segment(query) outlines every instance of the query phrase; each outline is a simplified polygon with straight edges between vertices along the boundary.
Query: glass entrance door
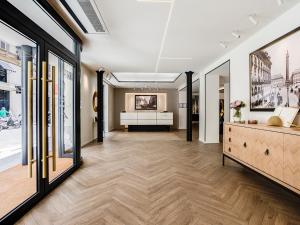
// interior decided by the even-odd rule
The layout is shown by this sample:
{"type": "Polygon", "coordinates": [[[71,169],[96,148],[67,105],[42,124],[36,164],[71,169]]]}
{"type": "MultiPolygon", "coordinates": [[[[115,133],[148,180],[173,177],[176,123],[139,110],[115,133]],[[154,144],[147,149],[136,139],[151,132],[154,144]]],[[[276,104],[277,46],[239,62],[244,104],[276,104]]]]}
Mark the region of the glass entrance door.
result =
{"type": "Polygon", "coordinates": [[[74,163],[74,111],[74,75],[75,69],[74,65],[66,60],[58,54],[54,53],[54,49],[49,49],[47,57],[48,61],[48,68],[47,81],[43,82],[46,92],[42,100],[46,101],[47,113],[45,114],[45,124],[47,124],[47,139],[45,138],[47,147],[48,173],[48,180],[50,184],[56,180],[61,175],[68,170],[73,167],[74,163]]]}
{"type": "Polygon", "coordinates": [[[76,35],[71,36],[54,18],[45,13],[44,8],[35,1],[0,1],[1,10],[0,17],[0,224],[13,224],[33,206],[70,175],[80,166],[80,84],[79,80],[80,50],[80,41],[76,35]],[[28,18],[22,13],[28,13],[28,18]],[[51,29],[46,27],[51,23],[51,29]],[[30,21],[31,17],[37,22],[30,21]]]}
{"type": "Polygon", "coordinates": [[[37,75],[37,53],[38,47],[37,43],[29,39],[24,35],[16,31],[4,23],[0,21],[0,144],[0,219],[12,210],[24,202],[30,199],[39,192],[38,185],[37,171],[38,165],[37,131],[38,131],[37,120],[37,97],[38,90],[37,75]]]}

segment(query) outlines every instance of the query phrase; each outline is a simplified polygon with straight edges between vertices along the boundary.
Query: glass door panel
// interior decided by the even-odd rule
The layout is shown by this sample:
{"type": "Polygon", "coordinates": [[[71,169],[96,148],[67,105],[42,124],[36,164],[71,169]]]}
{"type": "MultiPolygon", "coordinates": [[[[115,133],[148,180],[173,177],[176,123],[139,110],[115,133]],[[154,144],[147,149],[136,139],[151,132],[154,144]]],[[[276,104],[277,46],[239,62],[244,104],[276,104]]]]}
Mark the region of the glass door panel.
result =
{"type": "Polygon", "coordinates": [[[51,182],[74,165],[73,157],[73,150],[74,146],[73,139],[73,108],[74,100],[73,89],[74,67],[66,61],[49,51],[48,56],[48,80],[51,82],[48,82],[48,153],[49,181],[51,182]]]}
{"type": "Polygon", "coordinates": [[[36,193],[37,189],[36,163],[37,157],[36,136],[37,132],[37,113],[36,109],[37,84],[36,80],[37,74],[36,66],[37,62],[37,45],[26,37],[0,21],[0,144],[0,218],[1,218],[36,193]]]}

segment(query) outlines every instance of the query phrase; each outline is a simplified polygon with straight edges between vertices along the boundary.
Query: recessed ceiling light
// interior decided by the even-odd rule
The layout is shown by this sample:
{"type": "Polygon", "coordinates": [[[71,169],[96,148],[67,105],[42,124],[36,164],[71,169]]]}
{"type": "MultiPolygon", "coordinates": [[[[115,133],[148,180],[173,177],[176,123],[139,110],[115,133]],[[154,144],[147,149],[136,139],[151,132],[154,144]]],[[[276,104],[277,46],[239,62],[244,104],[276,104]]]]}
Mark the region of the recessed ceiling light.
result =
{"type": "Polygon", "coordinates": [[[277,0],[278,5],[280,6],[285,2],[283,0],[277,0]]]}
{"type": "Polygon", "coordinates": [[[229,47],[223,42],[220,42],[219,45],[224,48],[225,48],[229,47]]]}
{"type": "Polygon", "coordinates": [[[258,23],[257,18],[256,20],[256,15],[249,15],[248,17],[250,22],[254,24],[255,25],[259,24],[258,23]]]}
{"type": "Polygon", "coordinates": [[[232,34],[236,39],[237,37],[237,39],[241,37],[239,33],[235,31],[233,31],[232,34]]]}

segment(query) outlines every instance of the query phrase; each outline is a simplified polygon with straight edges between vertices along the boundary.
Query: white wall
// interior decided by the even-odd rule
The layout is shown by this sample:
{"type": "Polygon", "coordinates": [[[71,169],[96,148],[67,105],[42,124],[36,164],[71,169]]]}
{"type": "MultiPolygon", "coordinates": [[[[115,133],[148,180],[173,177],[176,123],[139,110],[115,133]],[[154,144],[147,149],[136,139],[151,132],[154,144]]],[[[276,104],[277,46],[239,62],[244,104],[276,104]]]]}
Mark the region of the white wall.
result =
{"type": "Polygon", "coordinates": [[[96,83],[97,85],[96,78],[96,72],[92,71],[90,71],[87,67],[82,64],[81,65],[81,101],[80,105],[81,115],[81,144],[82,146],[90,142],[95,139],[96,135],[96,124],[94,121],[96,114],[93,110],[92,103],[92,99],[94,91],[96,91],[96,83]]]}
{"type": "Polygon", "coordinates": [[[206,84],[209,88],[206,89],[206,127],[205,125],[206,132],[205,143],[219,143],[219,102],[220,98],[219,89],[219,81],[220,77],[217,73],[212,75],[207,75],[206,80],[206,84]]]}
{"type": "Polygon", "coordinates": [[[112,131],[114,128],[114,88],[110,85],[108,85],[108,132],[112,131]]]}
{"type": "MultiPolygon", "coordinates": [[[[203,70],[199,72],[200,78],[211,70],[215,68],[226,61],[230,59],[230,68],[231,72],[230,85],[230,101],[237,100],[237,99],[242,100],[247,104],[246,108],[242,109],[243,118],[244,120],[251,119],[256,119],[260,122],[266,122],[266,121],[272,113],[270,112],[250,112],[249,103],[250,96],[249,89],[249,54],[254,51],[278,38],[296,28],[300,25],[300,3],[279,17],[271,23],[262,29],[240,45],[231,51],[208,66],[203,70]]],[[[200,88],[200,93],[203,92],[204,88],[200,88]]],[[[233,113],[231,113],[232,118],[233,113]]],[[[201,129],[200,132],[201,135],[201,129]]]]}
{"type": "Polygon", "coordinates": [[[203,142],[205,142],[205,106],[206,102],[205,97],[206,93],[205,92],[205,76],[200,76],[199,79],[200,84],[199,87],[200,87],[199,90],[199,140],[203,142]]]}
{"type": "Polygon", "coordinates": [[[108,103],[109,99],[107,98],[109,98],[108,91],[108,84],[104,83],[103,87],[104,97],[104,104],[103,102],[104,110],[104,132],[107,133],[108,131],[108,114],[109,116],[108,109],[108,103]]]}

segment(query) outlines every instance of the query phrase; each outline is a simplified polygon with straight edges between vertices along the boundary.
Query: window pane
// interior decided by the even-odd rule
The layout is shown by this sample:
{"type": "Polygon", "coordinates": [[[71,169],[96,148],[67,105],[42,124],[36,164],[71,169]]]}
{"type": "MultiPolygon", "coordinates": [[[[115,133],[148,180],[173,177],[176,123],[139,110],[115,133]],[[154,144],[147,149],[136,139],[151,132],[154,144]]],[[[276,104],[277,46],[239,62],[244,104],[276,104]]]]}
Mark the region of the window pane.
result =
{"type": "Polygon", "coordinates": [[[58,41],[64,46],[72,52],[75,53],[75,43],[73,39],[63,28],[59,26],[55,20],[49,15],[33,0],[7,0],[12,4],[28,17],[43,29],[54,38],[58,41]]]}
{"type": "Polygon", "coordinates": [[[56,169],[53,169],[53,157],[49,159],[49,179],[51,183],[54,180],[73,165],[73,104],[74,100],[73,89],[73,77],[74,69],[72,65],[68,63],[64,60],[51,52],[48,53],[49,70],[48,79],[52,79],[52,72],[55,72],[55,81],[54,85],[55,93],[54,95],[55,99],[52,99],[52,88],[53,82],[49,83],[48,89],[49,93],[49,104],[51,107],[53,103],[55,103],[55,113],[49,106],[49,123],[48,132],[49,154],[53,156],[53,150],[56,154],[55,155],[56,169]],[[55,140],[56,149],[54,150],[52,149],[52,141],[55,141],[52,138],[52,130],[55,126],[56,139],[55,140]]]}
{"type": "Polygon", "coordinates": [[[36,94],[36,81],[28,78],[36,77],[36,44],[31,41],[4,24],[0,22],[0,38],[1,42],[0,57],[0,152],[0,218],[12,210],[24,201],[36,193],[36,165],[34,161],[36,158],[36,94]],[[33,163],[32,168],[32,177],[29,173],[29,161],[33,163]],[[31,132],[29,132],[29,123],[24,122],[30,118],[31,132]],[[31,161],[28,157],[29,148],[32,153],[31,161]],[[33,72],[28,74],[28,68],[33,72]],[[31,97],[30,104],[27,96],[31,97]],[[32,140],[30,146],[28,140],[32,140]],[[29,81],[31,87],[29,92],[29,81]]]}

